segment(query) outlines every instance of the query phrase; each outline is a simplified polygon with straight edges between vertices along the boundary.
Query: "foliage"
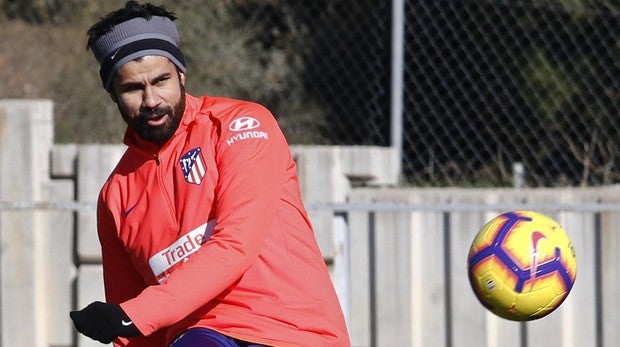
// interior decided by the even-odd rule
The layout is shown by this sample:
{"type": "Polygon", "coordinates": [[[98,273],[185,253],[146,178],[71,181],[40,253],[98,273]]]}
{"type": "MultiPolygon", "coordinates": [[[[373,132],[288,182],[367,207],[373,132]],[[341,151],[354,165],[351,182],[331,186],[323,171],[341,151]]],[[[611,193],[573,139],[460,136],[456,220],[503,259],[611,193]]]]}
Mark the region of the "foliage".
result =
{"type": "MultiPolygon", "coordinates": [[[[324,125],[324,115],[318,106],[303,94],[303,88],[297,76],[303,68],[302,62],[291,51],[292,39],[286,33],[296,29],[290,17],[271,2],[259,1],[206,1],[190,0],[179,2],[169,0],[161,3],[168,9],[177,14],[182,47],[188,63],[188,91],[195,95],[219,95],[256,101],[268,106],[278,119],[291,143],[318,143],[327,141],[320,133],[324,125]],[[265,21],[282,22],[282,32],[265,21]]],[[[37,97],[50,98],[55,101],[55,129],[57,142],[100,143],[121,141],[124,125],[114,105],[100,85],[97,65],[90,53],[85,50],[87,28],[102,15],[122,6],[126,1],[88,1],[84,0],[56,1],[19,1],[3,0],[0,4],[5,20],[0,19],[0,48],[4,48],[0,54],[0,75],[8,74],[7,83],[0,87],[0,97],[37,97]],[[6,67],[2,69],[2,62],[6,62],[6,67]]]]}

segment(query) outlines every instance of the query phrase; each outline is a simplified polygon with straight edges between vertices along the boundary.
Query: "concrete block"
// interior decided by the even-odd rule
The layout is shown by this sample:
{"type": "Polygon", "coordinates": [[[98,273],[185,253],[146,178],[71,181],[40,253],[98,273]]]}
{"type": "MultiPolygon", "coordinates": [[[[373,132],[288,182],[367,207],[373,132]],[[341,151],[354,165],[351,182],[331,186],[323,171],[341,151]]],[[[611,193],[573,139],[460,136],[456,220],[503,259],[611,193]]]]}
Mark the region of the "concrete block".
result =
{"type": "Polygon", "coordinates": [[[53,140],[53,103],[49,100],[0,100],[0,161],[0,191],[3,201],[32,201],[41,197],[43,186],[39,184],[49,177],[49,153],[53,140]]]}
{"type": "MultiPolygon", "coordinates": [[[[350,282],[349,287],[348,300],[344,300],[350,302],[350,315],[347,323],[350,333],[352,346],[371,346],[371,311],[370,270],[370,261],[368,236],[368,215],[364,212],[351,212],[347,214],[349,226],[349,239],[350,259],[349,268],[350,273],[346,280],[350,282]]],[[[340,295],[346,295],[346,293],[340,295]]]]}
{"type": "MultiPolygon", "coordinates": [[[[412,325],[412,286],[411,237],[412,214],[407,212],[391,212],[362,211],[348,213],[350,227],[350,251],[351,257],[350,290],[351,314],[349,327],[353,346],[411,346],[413,342],[412,325]]],[[[381,194],[373,194],[371,190],[366,190],[366,194],[353,190],[350,197],[351,203],[367,203],[376,199],[382,200],[381,194]]],[[[397,193],[389,195],[393,202],[406,202],[410,196],[397,193]]]]}
{"type": "MultiPolygon", "coordinates": [[[[103,281],[103,270],[101,265],[83,265],[78,268],[77,293],[77,305],[76,309],[81,309],[94,301],[100,301],[105,302],[105,297],[103,281]]],[[[100,347],[102,344],[78,333],[77,347],[100,347]]]]}
{"type": "Polygon", "coordinates": [[[301,191],[304,202],[308,208],[308,214],[314,228],[318,244],[325,258],[333,259],[334,248],[332,235],[333,219],[333,212],[326,210],[315,210],[310,207],[314,203],[318,203],[344,201],[350,188],[349,183],[342,171],[337,156],[337,151],[334,147],[318,146],[302,147],[293,147],[292,151],[297,164],[301,191]]]}
{"type": "MultiPolygon", "coordinates": [[[[73,343],[72,326],[69,316],[69,312],[72,308],[72,287],[76,274],[76,269],[73,263],[74,247],[73,241],[74,221],[72,210],[46,210],[40,212],[42,220],[42,230],[41,234],[43,257],[42,269],[45,285],[45,310],[40,310],[45,313],[45,319],[47,323],[47,341],[50,346],[68,346],[73,343]]],[[[49,201],[72,201],[74,194],[74,187],[73,180],[54,180],[47,186],[49,201]]]]}
{"type": "Polygon", "coordinates": [[[411,242],[411,233],[406,232],[411,223],[410,213],[394,212],[383,212],[374,214],[375,219],[374,242],[375,248],[374,252],[376,265],[375,285],[376,295],[376,321],[377,345],[382,346],[410,346],[412,342],[411,326],[412,322],[411,315],[412,306],[411,301],[411,278],[402,274],[411,273],[411,250],[409,246],[411,242]],[[385,232],[389,230],[394,232],[385,232]]]}
{"type": "MultiPolygon", "coordinates": [[[[78,148],[77,169],[77,198],[78,202],[96,203],[101,187],[110,174],[125,150],[125,146],[117,145],[85,145],[78,148]]],[[[79,211],[77,219],[78,227],[77,239],[78,245],[77,253],[79,261],[91,263],[101,261],[101,252],[97,234],[96,223],[96,211],[85,210],[79,211]]]]}
{"type": "Polygon", "coordinates": [[[75,177],[76,160],[78,151],[78,145],[74,144],[65,144],[61,145],[54,145],[51,152],[51,161],[50,174],[52,178],[71,178],[75,177]]]}
{"type": "Polygon", "coordinates": [[[79,264],[88,263],[101,263],[101,249],[98,238],[96,220],[96,211],[78,211],[76,223],[78,224],[77,233],[77,248],[78,262],[79,264]]]}
{"type": "MultiPolygon", "coordinates": [[[[44,346],[46,339],[46,320],[41,312],[45,310],[45,285],[42,271],[43,255],[41,235],[41,214],[31,210],[0,211],[0,273],[2,277],[0,284],[0,333],[0,346],[44,346]],[[28,322],[28,333],[24,334],[24,322],[28,322]]],[[[44,187],[49,178],[49,151],[52,145],[53,133],[52,102],[48,100],[0,100],[0,201],[26,203],[45,200],[44,187]]]]}
{"type": "Polygon", "coordinates": [[[302,196],[307,207],[309,216],[314,226],[319,246],[326,259],[333,259],[336,250],[333,244],[333,233],[334,217],[331,211],[323,209],[314,209],[313,205],[319,203],[345,202],[353,186],[361,184],[384,185],[394,185],[397,181],[398,176],[394,162],[394,151],[388,147],[360,146],[291,146],[291,150],[297,163],[302,196]]]}
{"type": "Polygon", "coordinates": [[[369,177],[367,184],[374,186],[394,186],[398,183],[397,160],[395,151],[391,147],[371,146],[343,146],[335,148],[339,151],[338,159],[346,177],[369,177]]]}
{"type": "MultiPolygon", "coordinates": [[[[602,316],[603,331],[602,342],[603,346],[611,346],[616,344],[620,344],[620,329],[616,329],[620,324],[620,314],[617,310],[612,308],[620,307],[620,298],[617,293],[620,286],[620,214],[617,210],[613,212],[605,212],[601,214],[601,237],[600,241],[602,248],[600,256],[600,271],[602,286],[601,290],[602,316]]],[[[582,267],[578,272],[576,284],[581,281],[580,277],[583,272],[588,271],[586,267],[582,267]]],[[[609,199],[614,198],[617,203],[620,195],[616,189],[615,197],[611,196],[611,191],[609,199]]],[[[578,252],[578,263],[581,257],[578,252]]]]}

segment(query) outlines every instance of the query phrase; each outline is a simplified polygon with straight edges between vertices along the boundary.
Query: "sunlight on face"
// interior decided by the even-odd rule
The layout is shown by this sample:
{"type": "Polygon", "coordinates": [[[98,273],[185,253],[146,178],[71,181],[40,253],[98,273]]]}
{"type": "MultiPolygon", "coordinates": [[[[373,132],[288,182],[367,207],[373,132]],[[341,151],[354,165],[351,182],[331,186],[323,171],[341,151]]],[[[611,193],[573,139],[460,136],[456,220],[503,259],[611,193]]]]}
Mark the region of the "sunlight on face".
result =
{"type": "Polygon", "coordinates": [[[112,96],[118,107],[123,118],[130,128],[145,140],[162,145],[171,138],[180,123],[185,107],[185,75],[177,69],[175,65],[167,58],[160,56],[146,56],[125,64],[118,70],[113,82],[112,96]]]}

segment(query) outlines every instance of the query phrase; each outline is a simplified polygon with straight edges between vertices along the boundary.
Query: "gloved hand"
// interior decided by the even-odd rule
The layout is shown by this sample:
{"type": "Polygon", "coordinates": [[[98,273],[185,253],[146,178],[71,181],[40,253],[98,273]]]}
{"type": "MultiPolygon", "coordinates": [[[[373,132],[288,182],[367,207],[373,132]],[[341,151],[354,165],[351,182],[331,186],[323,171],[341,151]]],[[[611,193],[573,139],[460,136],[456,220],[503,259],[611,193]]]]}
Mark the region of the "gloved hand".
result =
{"type": "Polygon", "coordinates": [[[110,304],[97,301],[78,311],[71,311],[70,316],[73,321],[75,328],[81,333],[93,339],[105,344],[112,342],[117,337],[133,337],[141,335],[141,333],[121,308],[119,304],[110,304]]]}

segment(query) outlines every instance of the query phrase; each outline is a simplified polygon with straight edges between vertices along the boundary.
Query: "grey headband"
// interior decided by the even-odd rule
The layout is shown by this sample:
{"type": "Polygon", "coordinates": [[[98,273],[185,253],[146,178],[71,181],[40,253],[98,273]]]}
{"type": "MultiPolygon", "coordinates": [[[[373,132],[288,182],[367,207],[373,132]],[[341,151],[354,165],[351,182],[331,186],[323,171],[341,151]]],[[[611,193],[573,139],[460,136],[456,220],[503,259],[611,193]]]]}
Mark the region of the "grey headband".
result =
{"type": "Polygon", "coordinates": [[[167,57],[182,71],[186,71],[184,56],[178,47],[179,37],[175,24],[167,17],[154,16],[148,19],[140,17],[134,18],[114,26],[112,30],[103,35],[90,46],[95,57],[100,64],[100,76],[105,89],[110,90],[112,80],[117,70],[126,63],[135,59],[148,55],[155,55],[167,57]]]}

